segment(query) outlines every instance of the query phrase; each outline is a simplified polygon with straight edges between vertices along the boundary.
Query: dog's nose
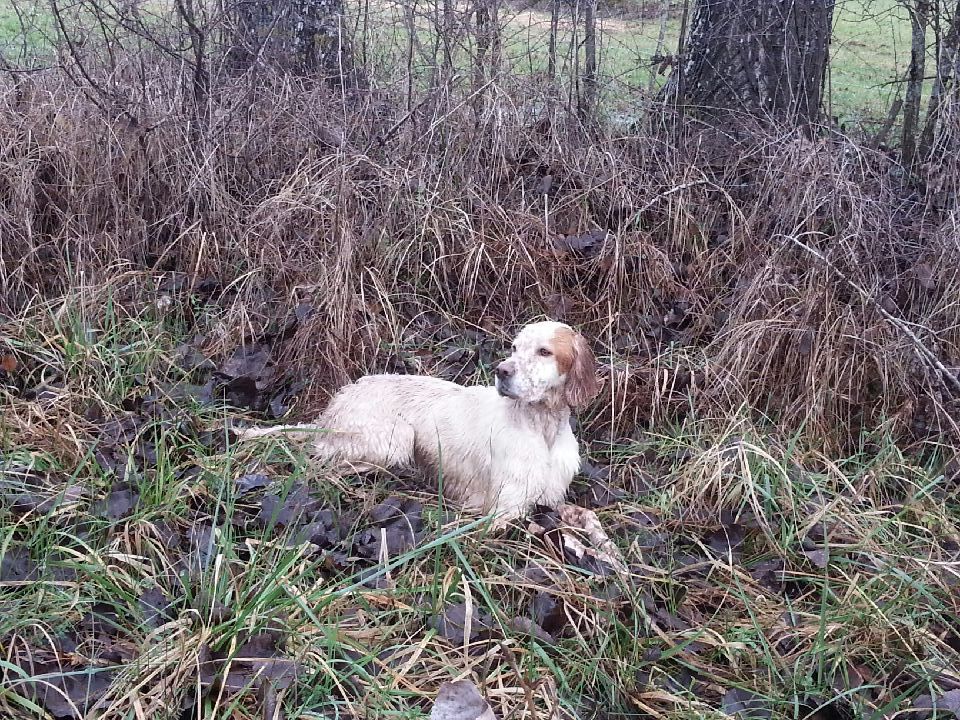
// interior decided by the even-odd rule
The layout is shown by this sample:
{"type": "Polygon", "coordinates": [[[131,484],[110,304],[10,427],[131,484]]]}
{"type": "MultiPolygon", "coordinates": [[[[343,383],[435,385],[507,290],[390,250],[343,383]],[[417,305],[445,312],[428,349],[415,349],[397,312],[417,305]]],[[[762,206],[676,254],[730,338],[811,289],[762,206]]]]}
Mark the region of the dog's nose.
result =
{"type": "Polygon", "coordinates": [[[513,363],[509,361],[504,361],[499,364],[496,369],[497,377],[502,380],[506,380],[512,377],[515,372],[515,367],[513,363]]]}

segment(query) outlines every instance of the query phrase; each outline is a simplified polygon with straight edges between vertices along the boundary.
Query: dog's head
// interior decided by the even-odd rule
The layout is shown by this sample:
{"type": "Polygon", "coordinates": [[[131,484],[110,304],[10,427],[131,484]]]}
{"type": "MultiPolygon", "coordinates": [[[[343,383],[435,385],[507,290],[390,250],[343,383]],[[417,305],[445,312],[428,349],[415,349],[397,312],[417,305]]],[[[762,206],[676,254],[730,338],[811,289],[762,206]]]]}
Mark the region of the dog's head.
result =
{"type": "Polygon", "coordinates": [[[528,403],[543,403],[556,407],[564,405],[579,409],[585,407],[599,394],[600,386],[596,371],[594,355],[584,338],[569,326],[558,322],[540,322],[526,325],[515,338],[510,356],[498,365],[496,372],[496,388],[502,396],[528,403]]]}

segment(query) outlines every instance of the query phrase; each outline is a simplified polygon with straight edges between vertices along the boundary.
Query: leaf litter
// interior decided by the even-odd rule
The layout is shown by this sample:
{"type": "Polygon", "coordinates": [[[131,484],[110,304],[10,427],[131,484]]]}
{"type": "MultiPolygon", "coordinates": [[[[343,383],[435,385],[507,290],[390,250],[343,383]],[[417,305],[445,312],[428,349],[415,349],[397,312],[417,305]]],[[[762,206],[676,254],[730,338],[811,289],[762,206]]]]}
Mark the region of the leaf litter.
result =
{"type": "MultiPolygon", "coordinates": [[[[471,655],[493,651],[505,636],[551,649],[585,633],[584,618],[596,607],[630,624],[643,615],[635,640],[655,649],[666,637],[677,643],[674,658],[702,658],[708,645],[691,639],[712,614],[730,613],[729,598],[718,598],[706,575],[719,564],[741,574],[749,589],[780,598],[797,597],[797,575],[812,568],[831,570],[824,554],[841,540],[832,527],[811,529],[785,558],[756,553],[758,530],[755,518],[727,514],[714,521],[678,516],[637,504],[637,498],[660,488],[654,472],[638,486],[631,485],[637,472],[586,462],[572,506],[537,513],[529,529],[544,559],[529,560],[508,576],[522,588],[519,601],[499,622],[475,595],[471,604],[451,601],[421,615],[420,626],[407,623],[407,633],[433,629],[449,647],[469,646],[471,655]],[[663,569],[664,576],[651,575],[651,568],[663,569]],[[565,568],[576,568],[575,581],[565,568]]],[[[238,504],[226,527],[213,522],[220,501],[210,497],[200,458],[178,457],[177,477],[199,486],[186,517],[149,520],[153,536],[176,572],[159,574],[132,594],[137,626],[154,630],[177,619],[183,609],[203,610],[207,623],[233,622],[237,610],[201,588],[218,557],[243,556],[245,540],[281,539],[288,548],[304,548],[323,581],[370,578],[364,591],[394,593],[398,574],[389,585],[380,571],[382,564],[433,539],[424,504],[396,491],[363,508],[332,507],[306,484],[263,472],[241,473],[231,481],[238,504]]],[[[217,439],[194,426],[191,403],[203,407],[234,392],[233,401],[268,416],[284,408],[295,384],[278,375],[271,346],[253,344],[230,355],[218,369],[196,347],[183,349],[181,367],[190,382],[143,384],[116,415],[89,415],[97,433],[97,460],[109,477],[106,487],[85,485],[24,465],[3,464],[0,503],[15,515],[48,514],[89,503],[90,513],[118,526],[114,534],[140,521],[145,484],[157,468],[159,447],[172,435],[202,440],[200,447],[217,453],[217,439]]],[[[78,681],[35,649],[31,674],[42,671],[67,697],[20,684],[57,717],[72,717],[72,705],[88,710],[106,694],[116,666],[136,658],[137,646],[117,605],[95,603],[60,641],[64,652],[95,645],[98,666],[80,663],[78,681]],[[105,671],[91,682],[93,671],[105,671]]],[[[305,666],[288,656],[280,634],[253,634],[237,637],[234,650],[203,648],[197,680],[206,692],[254,693],[264,708],[275,707],[279,692],[305,680],[305,666]]],[[[753,690],[711,687],[705,676],[657,653],[653,671],[636,675],[637,690],[662,688],[677,695],[693,693],[715,708],[740,717],[769,717],[771,705],[753,690]]],[[[480,330],[465,349],[452,345],[459,336],[439,323],[428,332],[447,338],[434,366],[462,377],[495,355],[496,341],[480,330]]],[[[53,577],[54,563],[15,541],[4,549],[0,581],[15,583],[53,577]]],[[[914,701],[918,711],[927,703],[949,711],[955,698],[949,689],[914,701]]],[[[396,669],[402,662],[388,649],[377,649],[372,667],[396,669]]],[[[802,626],[806,619],[796,612],[781,622],[784,627],[802,626]]],[[[955,632],[943,628],[943,643],[960,643],[955,632]]],[[[777,647],[788,653],[796,641],[788,638],[777,647]]]]}

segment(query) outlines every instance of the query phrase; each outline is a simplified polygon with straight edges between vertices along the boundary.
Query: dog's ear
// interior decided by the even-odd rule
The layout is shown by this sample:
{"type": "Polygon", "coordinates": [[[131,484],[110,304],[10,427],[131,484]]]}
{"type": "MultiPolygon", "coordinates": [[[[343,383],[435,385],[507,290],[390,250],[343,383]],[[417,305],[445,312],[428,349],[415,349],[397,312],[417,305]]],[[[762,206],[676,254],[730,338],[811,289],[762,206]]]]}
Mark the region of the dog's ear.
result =
{"type": "Polygon", "coordinates": [[[581,334],[575,333],[572,340],[573,357],[571,365],[568,371],[564,391],[565,397],[568,405],[576,409],[584,408],[599,395],[601,387],[596,370],[596,360],[593,352],[581,334]]]}

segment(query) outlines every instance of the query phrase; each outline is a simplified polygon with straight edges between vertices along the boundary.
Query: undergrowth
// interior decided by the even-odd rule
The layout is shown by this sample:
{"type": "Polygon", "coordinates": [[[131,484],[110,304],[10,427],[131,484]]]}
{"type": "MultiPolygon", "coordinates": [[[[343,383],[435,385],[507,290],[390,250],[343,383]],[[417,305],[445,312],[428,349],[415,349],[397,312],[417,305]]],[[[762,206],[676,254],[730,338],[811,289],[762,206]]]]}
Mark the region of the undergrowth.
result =
{"type": "MultiPolygon", "coordinates": [[[[244,349],[214,363],[183,330],[181,307],[157,312],[154,277],[128,277],[123,287],[140,302],[103,303],[104,290],[88,290],[26,312],[2,328],[18,359],[4,390],[0,635],[3,639],[4,713],[35,718],[42,706],[56,717],[204,717],[417,717],[426,712],[441,682],[466,677],[476,681],[500,717],[715,717],[721,712],[783,717],[890,717],[897,710],[935,702],[947,708],[960,679],[958,488],[955,464],[942,473],[942,456],[924,466],[883,438],[841,460],[805,448],[801,436],[770,436],[746,414],[665,423],[623,443],[597,443],[571,497],[596,511],[630,566],[629,579],[578,561],[558,546],[548,511],[503,533],[489,533],[487,519],[457,515],[418,477],[333,478],[281,439],[238,448],[227,427],[246,413],[231,403],[238,378],[252,372],[256,392],[284,394],[268,383],[266,368],[244,349]]],[[[497,328],[474,343],[495,348],[462,381],[483,377],[505,337],[497,328]]],[[[417,348],[423,358],[451,355],[436,345],[417,348]]],[[[213,312],[205,320],[210,333],[224,320],[213,312]]]]}

